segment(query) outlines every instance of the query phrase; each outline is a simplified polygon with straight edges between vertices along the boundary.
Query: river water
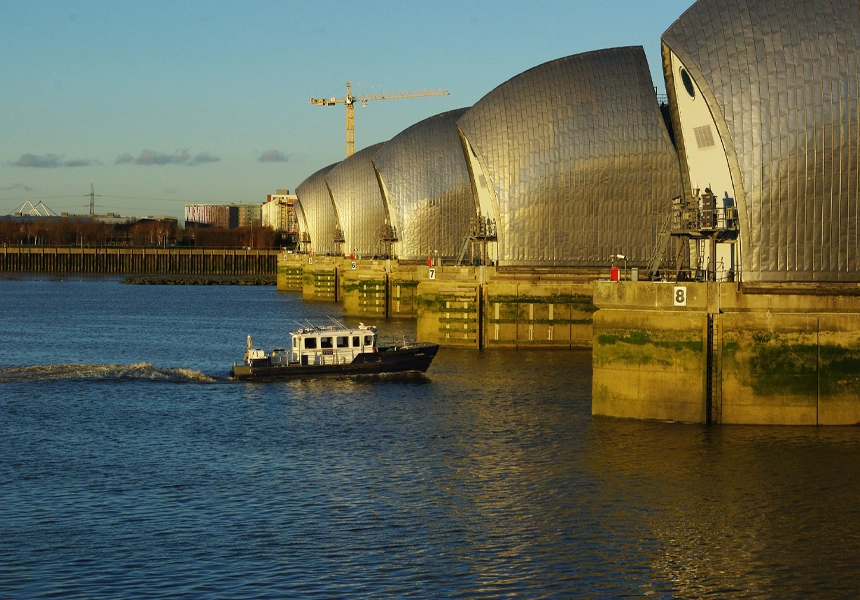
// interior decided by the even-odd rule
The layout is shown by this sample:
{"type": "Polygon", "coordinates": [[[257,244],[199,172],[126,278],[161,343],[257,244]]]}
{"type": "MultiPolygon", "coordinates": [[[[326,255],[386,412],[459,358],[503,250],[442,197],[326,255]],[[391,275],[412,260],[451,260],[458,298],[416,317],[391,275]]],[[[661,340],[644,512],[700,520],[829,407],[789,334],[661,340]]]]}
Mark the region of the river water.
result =
{"type": "MultiPolygon", "coordinates": [[[[341,316],[338,305],[303,303],[299,295],[259,286],[128,286],[115,279],[0,279],[0,598],[109,598],[432,597],[462,598],[655,597],[836,597],[857,595],[860,570],[860,428],[714,427],[592,418],[590,414],[590,352],[441,350],[426,376],[371,377],[297,382],[241,383],[226,379],[231,363],[241,358],[248,333],[259,346],[282,345],[295,323],[341,316]]],[[[415,339],[415,322],[378,322],[384,340],[415,339]]]]}

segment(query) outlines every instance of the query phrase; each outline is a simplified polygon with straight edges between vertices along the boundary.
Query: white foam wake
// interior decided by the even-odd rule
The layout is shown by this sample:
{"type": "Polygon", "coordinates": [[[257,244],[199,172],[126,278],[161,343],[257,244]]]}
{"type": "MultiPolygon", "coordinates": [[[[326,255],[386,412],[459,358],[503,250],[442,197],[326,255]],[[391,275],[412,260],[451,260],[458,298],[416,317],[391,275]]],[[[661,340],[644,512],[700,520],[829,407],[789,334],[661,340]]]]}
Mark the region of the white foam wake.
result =
{"type": "Polygon", "coordinates": [[[155,380],[179,382],[211,382],[216,380],[199,371],[185,368],[160,368],[148,363],[138,363],[126,365],[102,364],[78,364],[40,365],[0,368],[0,383],[9,383],[21,381],[30,381],[46,379],[134,379],[155,380]]]}

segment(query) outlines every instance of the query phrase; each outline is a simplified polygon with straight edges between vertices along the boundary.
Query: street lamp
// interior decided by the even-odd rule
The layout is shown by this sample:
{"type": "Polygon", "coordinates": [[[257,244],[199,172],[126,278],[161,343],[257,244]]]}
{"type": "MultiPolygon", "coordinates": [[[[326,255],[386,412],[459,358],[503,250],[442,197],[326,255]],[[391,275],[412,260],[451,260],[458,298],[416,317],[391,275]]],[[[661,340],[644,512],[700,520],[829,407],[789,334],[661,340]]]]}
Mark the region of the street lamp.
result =
{"type": "Polygon", "coordinates": [[[627,259],[626,255],[619,254],[615,254],[617,255],[614,255],[613,259],[623,260],[624,262],[624,266],[625,280],[627,277],[627,259]]]}

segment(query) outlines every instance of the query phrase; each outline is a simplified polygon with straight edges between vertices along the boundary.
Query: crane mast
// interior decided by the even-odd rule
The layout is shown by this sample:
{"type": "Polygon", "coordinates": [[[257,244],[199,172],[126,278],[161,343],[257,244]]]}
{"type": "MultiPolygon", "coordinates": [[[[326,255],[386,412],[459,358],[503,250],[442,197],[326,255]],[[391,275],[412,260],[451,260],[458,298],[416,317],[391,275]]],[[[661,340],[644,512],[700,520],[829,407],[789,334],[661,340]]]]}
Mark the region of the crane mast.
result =
{"type": "Polygon", "coordinates": [[[346,107],[346,157],[354,155],[354,113],[355,103],[359,102],[365,107],[369,101],[450,95],[445,89],[423,90],[411,92],[395,92],[369,95],[353,96],[351,88],[351,81],[346,81],[347,92],[345,98],[310,98],[309,103],[320,106],[333,106],[343,103],[346,107]]]}

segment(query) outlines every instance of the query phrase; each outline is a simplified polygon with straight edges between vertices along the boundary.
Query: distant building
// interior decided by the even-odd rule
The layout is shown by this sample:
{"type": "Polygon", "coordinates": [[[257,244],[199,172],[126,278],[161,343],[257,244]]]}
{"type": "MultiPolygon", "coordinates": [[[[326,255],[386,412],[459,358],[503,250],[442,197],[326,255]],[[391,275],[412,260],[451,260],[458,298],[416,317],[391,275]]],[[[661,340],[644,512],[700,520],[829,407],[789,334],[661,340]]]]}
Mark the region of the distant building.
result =
{"type": "Polygon", "coordinates": [[[185,219],[186,227],[202,226],[217,227],[228,229],[253,225],[260,225],[262,221],[262,204],[232,204],[224,205],[202,204],[185,205],[185,219]]]}
{"type": "Polygon", "coordinates": [[[58,215],[40,200],[37,205],[33,205],[31,201],[28,199],[12,213],[16,217],[55,217],[58,215]]]}
{"type": "Polygon", "coordinates": [[[244,204],[242,205],[238,205],[238,227],[244,227],[262,224],[262,204],[244,204]]]}
{"type": "Polygon", "coordinates": [[[116,213],[94,214],[74,214],[64,212],[59,215],[66,219],[80,220],[91,219],[98,222],[113,224],[124,224],[130,221],[136,221],[136,217],[124,217],[116,213]]]}
{"type": "Polygon", "coordinates": [[[294,194],[290,194],[289,189],[278,189],[275,194],[271,194],[267,195],[267,202],[261,206],[261,225],[270,227],[277,232],[290,234],[294,235],[298,233],[298,225],[295,207],[295,203],[298,197],[294,194]]]}
{"type": "Polygon", "coordinates": [[[186,227],[202,226],[228,228],[234,227],[238,225],[238,210],[235,211],[235,215],[231,220],[230,207],[221,205],[199,204],[185,205],[185,217],[186,227]]]}
{"type": "Polygon", "coordinates": [[[92,220],[105,223],[114,224],[124,224],[130,221],[135,221],[134,217],[123,217],[116,213],[94,214],[76,214],[64,212],[58,215],[40,200],[35,206],[29,199],[20,206],[15,209],[7,218],[12,221],[23,222],[30,222],[36,220],[43,219],[56,220],[60,219],[79,220],[92,220]]]}

